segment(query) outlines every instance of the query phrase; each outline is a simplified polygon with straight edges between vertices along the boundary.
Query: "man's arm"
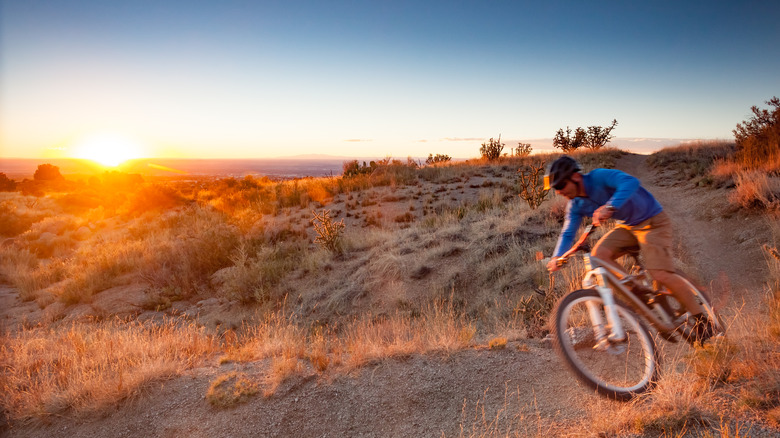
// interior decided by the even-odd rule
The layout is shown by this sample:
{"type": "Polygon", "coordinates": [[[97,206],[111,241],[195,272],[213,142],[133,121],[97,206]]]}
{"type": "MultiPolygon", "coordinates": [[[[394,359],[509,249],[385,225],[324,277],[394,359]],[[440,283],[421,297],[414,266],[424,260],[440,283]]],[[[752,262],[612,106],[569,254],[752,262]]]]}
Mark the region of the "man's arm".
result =
{"type": "Polygon", "coordinates": [[[607,204],[612,206],[616,209],[620,209],[625,203],[640,187],[640,181],[631,175],[621,171],[613,169],[605,169],[602,171],[605,185],[614,188],[615,192],[609,200],[607,204]]]}
{"type": "Polygon", "coordinates": [[[567,204],[565,215],[565,221],[555,249],[553,253],[553,258],[557,258],[571,248],[582,220],[582,216],[579,212],[575,212],[572,208],[572,201],[567,204]]]}

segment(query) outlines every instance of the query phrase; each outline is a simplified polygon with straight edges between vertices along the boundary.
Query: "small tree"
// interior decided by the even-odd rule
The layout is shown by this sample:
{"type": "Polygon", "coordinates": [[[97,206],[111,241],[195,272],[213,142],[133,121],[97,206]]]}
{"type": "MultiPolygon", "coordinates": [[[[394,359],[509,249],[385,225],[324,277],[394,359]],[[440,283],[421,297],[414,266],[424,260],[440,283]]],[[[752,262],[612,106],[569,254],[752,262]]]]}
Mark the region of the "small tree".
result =
{"type": "Polygon", "coordinates": [[[0,173],[0,191],[14,191],[16,188],[16,182],[8,178],[6,174],[4,173],[0,173]]]}
{"type": "Polygon", "coordinates": [[[580,127],[576,127],[573,137],[571,129],[567,126],[566,130],[560,129],[557,132],[553,140],[553,146],[561,149],[565,152],[571,152],[581,147],[586,147],[590,149],[597,150],[603,147],[614,137],[611,133],[618,123],[614,118],[612,124],[607,128],[599,126],[589,126],[587,130],[580,127]]]}
{"type": "Polygon", "coordinates": [[[517,147],[515,151],[515,156],[522,157],[526,157],[530,155],[532,151],[532,149],[531,144],[527,144],[525,143],[519,142],[517,147]]]}
{"type": "Polygon", "coordinates": [[[451,157],[447,155],[439,154],[434,155],[429,153],[429,157],[426,159],[425,164],[428,165],[439,163],[442,163],[451,161],[451,157]]]}
{"type": "Polygon", "coordinates": [[[46,163],[48,164],[42,164],[38,166],[34,174],[34,180],[39,181],[59,181],[65,179],[60,173],[59,167],[46,163]]]}
{"type": "Polygon", "coordinates": [[[503,151],[504,144],[500,143],[500,134],[497,141],[492,138],[490,138],[489,142],[481,144],[480,152],[482,157],[487,159],[491,161],[498,159],[501,155],[502,149],[503,151]]]}
{"type": "Polygon", "coordinates": [[[553,147],[559,148],[565,152],[572,152],[586,144],[587,132],[579,126],[574,132],[574,136],[570,135],[572,134],[571,128],[567,126],[566,131],[559,129],[556,134],[553,140],[553,147]]]}
{"type": "Polygon", "coordinates": [[[597,150],[603,147],[614,137],[611,133],[617,124],[616,119],[613,119],[612,123],[607,129],[600,126],[589,126],[587,129],[585,146],[593,150],[597,150]]]}
{"type": "Polygon", "coordinates": [[[774,97],[765,103],[774,109],[770,111],[765,109],[761,110],[755,105],[751,109],[753,115],[750,119],[737,125],[733,131],[738,151],[737,157],[739,161],[748,166],[755,167],[762,163],[770,162],[777,157],[780,157],[780,99],[774,97]]]}
{"type": "Polygon", "coordinates": [[[545,167],[545,162],[538,162],[521,167],[518,171],[520,175],[518,182],[520,192],[519,196],[526,201],[530,208],[533,210],[540,206],[545,199],[549,191],[544,189],[543,178],[545,167]]]}

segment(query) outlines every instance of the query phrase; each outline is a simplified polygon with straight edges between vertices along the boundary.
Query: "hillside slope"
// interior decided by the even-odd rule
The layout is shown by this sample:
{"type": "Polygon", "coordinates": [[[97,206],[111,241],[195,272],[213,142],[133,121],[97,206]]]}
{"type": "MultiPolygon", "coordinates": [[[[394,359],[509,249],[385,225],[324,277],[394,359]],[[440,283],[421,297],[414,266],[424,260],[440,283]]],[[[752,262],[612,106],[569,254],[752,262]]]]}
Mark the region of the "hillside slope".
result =
{"type": "MultiPolygon", "coordinates": [[[[438,353],[381,360],[345,375],[302,375],[284,382],[272,397],[257,396],[234,408],[216,409],[203,398],[215,376],[235,369],[260,380],[268,367],[263,363],[217,365],[191,370],[181,377],[165,382],[143,396],[118,405],[115,411],[100,418],[77,419],[60,416],[44,427],[11,429],[8,436],[93,437],[114,436],[187,437],[293,436],[297,437],[352,436],[470,436],[492,431],[510,431],[521,435],[570,434],[593,405],[604,406],[609,403],[583,389],[557,358],[547,342],[536,340],[510,341],[505,349],[472,348],[449,354],[438,353]]],[[[759,246],[769,238],[767,228],[760,217],[731,213],[722,190],[691,188],[690,183],[675,183],[669,176],[646,167],[644,156],[631,154],[620,160],[618,167],[639,177],[670,214],[676,226],[677,252],[683,267],[699,280],[710,285],[717,304],[733,317],[737,307],[742,317],[758,312],[766,268],[759,246]]]]}

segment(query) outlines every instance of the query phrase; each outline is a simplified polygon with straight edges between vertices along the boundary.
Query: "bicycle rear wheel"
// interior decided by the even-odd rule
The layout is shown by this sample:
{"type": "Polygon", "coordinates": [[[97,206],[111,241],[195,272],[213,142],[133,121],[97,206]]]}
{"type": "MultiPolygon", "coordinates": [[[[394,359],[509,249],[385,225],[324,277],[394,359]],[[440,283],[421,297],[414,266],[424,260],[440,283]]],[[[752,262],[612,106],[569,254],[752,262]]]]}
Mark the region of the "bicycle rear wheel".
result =
{"type": "Polygon", "coordinates": [[[563,297],[558,304],[554,313],[554,341],[556,349],[579,380],[602,395],[617,400],[628,400],[653,388],[658,377],[659,359],[654,339],[635,313],[622,303],[616,302],[618,316],[626,334],[626,340],[619,342],[600,342],[596,333],[601,328],[605,333],[609,333],[609,328],[604,326],[606,322],[603,301],[597,291],[589,289],[575,291],[563,297]],[[599,327],[593,320],[594,313],[600,314],[600,319],[605,322],[599,327]]]}

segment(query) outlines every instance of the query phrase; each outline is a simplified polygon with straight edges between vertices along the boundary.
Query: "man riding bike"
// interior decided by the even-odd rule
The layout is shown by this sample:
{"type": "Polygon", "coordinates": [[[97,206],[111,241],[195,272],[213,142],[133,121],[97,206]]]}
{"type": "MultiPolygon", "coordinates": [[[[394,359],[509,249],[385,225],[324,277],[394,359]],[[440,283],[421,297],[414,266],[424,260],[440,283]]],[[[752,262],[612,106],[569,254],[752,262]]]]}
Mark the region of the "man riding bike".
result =
{"type": "Polygon", "coordinates": [[[704,314],[705,310],[688,287],[685,280],[676,274],[672,258],[672,223],[657,200],[642,186],[637,178],[616,169],[595,169],[588,173],[582,174],[580,165],[571,157],[565,155],[552,162],[544,178],[545,190],[554,189],[556,193],[569,199],[566,209],[564,225],[553,255],[547,267],[550,272],[559,270],[558,258],[572,246],[577,231],[584,217],[592,217],[595,225],[599,225],[608,219],[613,218],[619,221],[618,226],[603,236],[592,250],[592,255],[600,260],[613,261],[626,253],[629,248],[638,246],[643,255],[647,271],[653,279],[667,288],[674,296],[696,319],[695,337],[702,343],[715,334],[712,325],[704,314]]]}

